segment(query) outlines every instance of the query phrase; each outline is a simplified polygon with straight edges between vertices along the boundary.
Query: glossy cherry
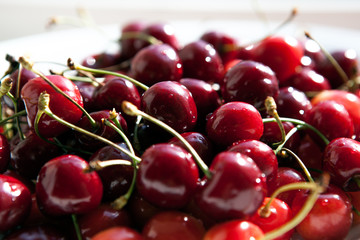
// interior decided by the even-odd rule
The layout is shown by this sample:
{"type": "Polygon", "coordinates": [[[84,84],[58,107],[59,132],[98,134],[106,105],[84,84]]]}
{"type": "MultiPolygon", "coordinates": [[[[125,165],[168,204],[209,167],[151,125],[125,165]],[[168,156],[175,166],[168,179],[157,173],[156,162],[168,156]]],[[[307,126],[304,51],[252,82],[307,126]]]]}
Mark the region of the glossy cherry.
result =
{"type": "Polygon", "coordinates": [[[351,178],[358,178],[359,172],[358,170],[360,165],[360,143],[357,141],[350,138],[337,138],[330,142],[326,147],[324,151],[323,160],[323,170],[328,172],[332,175],[331,181],[338,186],[349,191],[359,191],[359,185],[351,178]]]}
{"type": "Polygon", "coordinates": [[[217,154],[210,166],[210,170],[212,174],[211,179],[206,179],[204,184],[199,190],[195,197],[198,206],[207,214],[211,217],[218,220],[223,220],[235,218],[243,218],[252,215],[262,203],[266,194],[266,178],[254,161],[249,157],[243,154],[236,152],[231,152],[227,151],[217,154]]]}
{"type": "Polygon", "coordinates": [[[140,49],[146,46],[146,44],[139,44],[138,42],[139,40],[135,37],[130,37],[125,35],[127,34],[140,33],[146,26],[146,24],[140,21],[133,21],[124,25],[121,29],[121,35],[122,35],[119,41],[120,49],[121,53],[121,57],[123,60],[127,60],[132,58],[140,49]]]}
{"type": "Polygon", "coordinates": [[[284,36],[274,35],[266,38],[254,46],[254,60],[262,63],[270,67],[275,73],[278,79],[280,84],[296,72],[297,68],[301,65],[301,59],[303,56],[303,49],[299,41],[295,38],[291,36],[284,36]]]}
{"type": "Polygon", "coordinates": [[[166,240],[170,239],[179,240],[183,239],[192,240],[202,240],[205,233],[205,229],[201,221],[188,214],[182,212],[170,211],[164,211],[152,217],[144,227],[142,231],[143,238],[146,240],[166,240]]]}
{"type": "Polygon", "coordinates": [[[185,206],[192,197],[197,186],[197,182],[199,175],[197,167],[190,153],[178,146],[170,144],[155,144],[147,149],[141,156],[142,160],[139,165],[136,184],[139,193],[148,201],[156,206],[166,208],[179,208],[185,206]]]}
{"type": "Polygon", "coordinates": [[[1,196],[0,201],[0,232],[5,232],[23,223],[29,214],[31,206],[31,194],[29,190],[23,183],[16,179],[12,177],[0,174],[0,191],[1,196]]]}
{"type": "Polygon", "coordinates": [[[98,207],[101,201],[103,189],[100,177],[96,172],[85,173],[85,170],[89,167],[87,162],[83,159],[75,155],[62,155],[51,160],[44,165],[40,171],[36,187],[36,191],[39,207],[45,214],[58,216],[61,215],[85,213],[98,207]]]}
{"type": "Polygon", "coordinates": [[[145,27],[141,32],[152,36],[159,40],[163,43],[170,45],[171,47],[177,51],[181,48],[181,45],[176,34],[176,30],[173,25],[172,25],[168,23],[163,23],[159,22],[161,23],[153,23],[145,27]]]}
{"type": "Polygon", "coordinates": [[[207,231],[204,237],[204,240],[225,240],[246,239],[250,239],[259,240],[264,237],[264,232],[255,224],[249,221],[241,220],[233,220],[231,221],[227,221],[214,226],[207,231]]]}
{"type": "Polygon", "coordinates": [[[167,124],[178,132],[180,133],[190,131],[194,128],[197,120],[197,109],[193,98],[189,90],[178,82],[170,81],[165,81],[154,84],[142,95],[141,102],[141,109],[146,113],[150,115],[167,124]]]}
{"type": "Polygon", "coordinates": [[[95,235],[92,239],[93,240],[143,240],[141,234],[134,230],[128,227],[120,226],[116,227],[113,227],[102,231],[95,235]]]}
{"type": "Polygon", "coordinates": [[[88,111],[94,111],[96,102],[94,98],[94,92],[96,91],[97,87],[97,85],[90,82],[78,81],[74,81],[74,82],[77,86],[81,94],[83,101],[84,108],[88,111]]]}
{"type": "MultiPolygon", "coordinates": [[[[21,92],[21,97],[24,101],[27,113],[28,123],[31,128],[34,128],[34,123],[38,108],[38,100],[40,93],[46,91],[50,96],[50,101],[49,106],[52,112],[66,121],[74,124],[79,121],[83,113],[78,107],[59,93],[58,93],[47,83],[40,77],[32,79],[25,84],[21,92]]],[[[67,78],[57,75],[46,76],[48,79],[66,94],[81,106],[83,106],[83,101],[79,90],[75,84],[67,78]]],[[[57,136],[69,129],[57,121],[46,115],[43,115],[40,120],[38,126],[40,134],[44,137],[52,137],[57,136]]]]}
{"type": "Polygon", "coordinates": [[[10,161],[10,145],[8,140],[5,135],[1,134],[0,135],[0,173],[5,172],[7,168],[10,161]]]}
{"type": "Polygon", "coordinates": [[[223,76],[223,65],[222,61],[220,57],[212,45],[202,40],[196,40],[198,41],[191,42],[186,45],[179,51],[179,55],[183,65],[183,78],[194,78],[203,80],[207,82],[214,83],[221,83],[223,76]]]}
{"type": "Polygon", "coordinates": [[[299,71],[298,71],[289,77],[286,82],[284,82],[283,86],[290,86],[300,91],[305,92],[319,92],[324,90],[328,90],[331,88],[330,85],[329,81],[323,76],[319,74],[315,71],[309,68],[303,68],[299,71]]]}
{"type": "Polygon", "coordinates": [[[264,108],[264,102],[266,98],[270,96],[276,99],[279,93],[279,86],[278,81],[273,71],[268,67],[258,62],[252,61],[247,61],[245,60],[240,62],[231,68],[225,75],[221,89],[222,95],[225,101],[225,102],[236,101],[241,101],[249,103],[253,105],[258,109],[264,108]]]}
{"type": "Polygon", "coordinates": [[[250,104],[243,102],[230,102],[221,106],[213,112],[209,118],[206,126],[206,130],[209,138],[215,143],[220,146],[229,146],[236,141],[246,139],[250,139],[259,140],[263,133],[263,124],[261,116],[259,112],[255,107],[250,104]]]}
{"type": "Polygon", "coordinates": [[[120,61],[120,55],[116,53],[116,54],[104,52],[100,52],[102,53],[95,54],[87,57],[82,61],[82,65],[86,67],[98,69],[106,68],[118,64],[120,61]]]}

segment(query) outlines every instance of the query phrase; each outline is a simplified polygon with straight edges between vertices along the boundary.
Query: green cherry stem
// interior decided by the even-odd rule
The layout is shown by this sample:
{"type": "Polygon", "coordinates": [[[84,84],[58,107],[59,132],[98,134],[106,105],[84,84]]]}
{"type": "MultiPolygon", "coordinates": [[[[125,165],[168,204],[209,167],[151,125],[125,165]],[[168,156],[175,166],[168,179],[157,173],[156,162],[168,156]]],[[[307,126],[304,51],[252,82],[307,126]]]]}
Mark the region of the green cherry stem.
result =
{"type": "Polygon", "coordinates": [[[6,118],[1,120],[0,122],[0,126],[1,126],[8,122],[9,121],[18,117],[23,116],[27,114],[26,111],[27,110],[24,110],[20,111],[6,118]]]}
{"type": "MultiPolygon", "coordinates": [[[[294,123],[294,124],[303,126],[303,128],[306,128],[311,130],[317,134],[322,140],[325,144],[325,145],[329,144],[329,140],[318,130],[314,127],[307,123],[301,120],[290,118],[280,117],[280,120],[283,122],[289,122],[294,123]]],[[[271,122],[275,122],[277,121],[273,118],[264,118],[263,121],[263,123],[271,122]]]]}
{"type": "Polygon", "coordinates": [[[151,116],[140,110],[134,105],[131,103],[127,101],[123,101],[122,104],[122,110],[127,114],[131,116],[140,116],[149,121],[161,127],[170,133],[181,141],[192,155],[197,164],[201,170],[207,178],[211,178],[213,176],[208,168],[208,167],[203,161],[196,151],[179,133],[169,126],[163,122],[151,116]]]}
{"type": "Polygon", "coordinates": [[[77,239],[78,240],[82,240],[82,236],[80,228],[78,223],[77,218],[75,214],[71,214],[71,216],[74,228],[76,233],[77,239]]]}
{"type": "Polygon", "coordinates": [[[120,40],[130,39],[134,38],[146,41],[151,44],[160,44],[163,42],[153,36],[142,32],[125,32],[124,34],[123,32],[119,40],[122,41],[120,40]]]}
{"type": "Polygon", "coordinates": [[[94,138],[107,144],[121,151],[127,155],[135,162],[140,162],[142,158],[140,158],[128,151],[128,150],[121,147],[109,140],[79,127],[64,120],[59,117],[50,110],[49,105],[50,99],[50,95],[45,92],[44,92],[39,95],[38,111],[41,111],[50,117],[54,119],[60,123],[76,131],[84,134],[94,138]]]}
{"type": "Polygon", "coordinates": [[[66,98],[79,108],[83,113],[89,120],[93,128],[97,128],[98,127],[96,122],[84,108],[75,101],[69,96],[66,94],[54,84],[43,74],[39,71],[33,68],[33,66],[34,64],[29,60],[24,57],[20,57],[19,60],[19,61],[24,68],[33,72],[38,75],[46,82],[57,92],[66,98]]]}
{"type": "Polygon", "coordinates": [[[305,127],[302,126],[304,125],[297,125],[289,131],[285,137],[284,141],[280,143],[274,151],[274,152],[276,155],[281,151],[283,147],[290,138],[299,130],[305,127]]]}
{"type": "Polygon", "coordinates": [[[285,141],[286,133],[283,125],[278,114],[277,109],[277,107],[274,98],[270,96],[268,96],[265,101],[265,106],[267,113],[275,119],[280,129],[282,137],[282,139],[280,143],[277,144],[279,144],[283,143],[285,141]]]}
{"type": "Polygon", "coordinates": [[[278,228],[266,233],[262,240],[270,240],[280,236],[285,233],[294,228],[306,217],[313,207],[318,198],[318,196],[326,190],[328,186],[330,179],[329,174],[325,173],[321,175],[319,181],[315,182],[309,182],[291,183],[283,186],[278,189],[272,194],[270,199],[267,204],[281,192],[299,189],[306,189],[311,191],[305,203],[298,213],[288,222],[278,228]]]}
{"type": "Polygon", "coordinates": [[[141,88],[146,91],[149,87],[138,81],[126,75],[119,73],[111,71],[109,71],[101,69],[96,69],[90,68],[76,64],[73,62],[71,58],[69,58],[68,61],[68,67],[72,70],[84,71],[93,73],[98,74],[106,75],[110,75],[123,78],[131,82],[135,85],[141,88]]]}
{"type": "Polygon", "coordinates": [[[114,124],[109,120],[108,119],[104,119],[104,123],[105,125],[110,127],[116,131],[123,139],[125,143],[129,149],[130,152],[135,155],[135,153],[130,141],[125,134],[119,127],[114,124]]]}

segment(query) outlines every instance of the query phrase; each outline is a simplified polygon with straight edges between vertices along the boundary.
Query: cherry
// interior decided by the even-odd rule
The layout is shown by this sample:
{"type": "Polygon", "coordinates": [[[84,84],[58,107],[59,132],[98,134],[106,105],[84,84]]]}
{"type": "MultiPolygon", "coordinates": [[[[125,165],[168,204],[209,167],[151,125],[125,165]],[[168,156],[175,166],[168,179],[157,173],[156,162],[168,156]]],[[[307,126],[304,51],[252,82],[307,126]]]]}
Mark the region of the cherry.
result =
{"type": "Polygon", "coordinates": [[[179,81],[182,76],[183,70],[181,62],[179,57],[177,53],[170,45],[164,44],[154,44],[156,45],[151,45],[140,50],[133,58],[131,63],[131,67],[130,71],[132,76],[139,81],[149,86],[161,81],[179,81]]]}
{"type": "Polygon", "coordinates": [[[179,51],[179,55],[183,65],[183,78],[194,78],[203,80],[207,82],[214,83],[221,83],[223,76],[223,65],[222,61],[220,57],[212,45],[202,40],[196,40],[198,41],[191,42],[186,45],[179,51]]]}
{"type": "Polygon", "coordinates": [[[146,26],[146,24],[142,22],[138,21],[133,21],[135,22],[130,22],[123,26],[121,30],[122,37],[121,37],[119,41],[121,53],[121,58],[125,60],[132,58],[144,45],[138,43],[139,40],[134,37],[123,37],[127,34],[136,33],[140,33],[146,26]]]}
{"type": "Polygon", "coordinates": [[[323,149],[322,149],[320,145],[315,142],[309,135],[306,135],[301,141],[298,150],[297,154],[298,156],[309,170],[310,171],[314,170],[313,173],[316,173],[316,171],[320,171],[322,168],[323,149]]]}
{"type": "Polygon", "coordinates": [[[115,65],[120,62],[120,55],[116,53],[116,54],[104,52],[101,53],[92,55],[85,58],[82,63],[83,66],[91,68],[100,69],[110,67],[115,65]]]}
{"type": "Polygon", "coordinates": [[[141,109],[146,113],[162,121],[180,133],[192,130],[196,124],[197,116],[197,109],[193,98],[189,90],[179,83],[172,81],[162,81],[164,82],[159,82],[153,85],[142,95],[141,102],[141,109]]]}
{"type": "Polygon", "coordinates": [[[79,90],[83,100],[84,108],[85,109],[88,111],[93,111],[95,108],[96,100],[95,102],[94,96],[94,92],[95,92],[97,88],[96,84],[90,82],[80,81],[74,81],[79,90]]]}
{"type": "Polygon", "coordinates": [[[268,66],[275,72],[276,76],[279,81],[280,85],[285,81],[293,74],[294,74],[299,66],[301,66],[301,59],[304,53],[301,45],[297,39],[293,37],[289,36],[280,36],[274,35],[266,38],[254,46],[254,60],[262,63],[268,66]]]}
{"type": "Polygon", "coordinates": [[[250,139],[259,140],[263,133],[263,124],[262,119],[260,114],[256,108],[250,104],[243,102],[235,102],[237,101],[227,103],[221,106],[212,113],[208,120],[207,124],[206,129],[208,136],[212,141],[220,146],[229,146],[233,143],[239,140],[246,139],[250,139]]]}
{"type": "Polygon", "coordinates": [[[205,233],[205,229],[203,225],[199,220],[188,214],[182,212],[168,211],[164,211],[153,216],[144,227],[142,231],[142,234],[145,240],[162,240],[174,239],[182,240],[180,239],[195,240],[202,240],[205,233]]]}
{"type": "Polygon", "coordinates": [[[102,231],[96,234],[92,239],[93,240],[143,240],[142,236],[139,233],[132,229],[128,227],[119,226],[117,227],[113,227],[102,231]]]}
{"type": "Polygon", "coordinates": [[[5,135],[1,134],[0,135],[0,173],[4,172],[7,169],[9,161],[10,161],[10,145],[5,135]]]}
{"type": "Polygon", "coordinates": [[[269,146],[262,142],[257,140],[241,140],[236,142],[227,149],[227,151],[238,152],[246,155],[253,159],[256,164],[265,175],[267,179],[267,182],[271,181],[274,177],[275,179],[277,175],[278,166],[278,162],[275,154],[273,150],[269,146]]]}
{"type": "Polygon", "coordinates": [[[231,68],[225,75],[221,90],[225,102],[236,101],[241,101],[249,103],[253,105],[258,109],[264,108],[264,102],[266,98],[270,96],[276,99],[279,93],[279,86],[278,81],[273,71],[268,67],[260,63],[252,61],[247,61],[245,60],[240,62],[231,68]]]}
{"type": "Polygon", "coordinates": [[[53,144],[49,143],[45,141],[35,134],[36,133],[31,132],[26,138],[14,146],[11,152],[11,156],[10,165],[22,176],[29,179],[36,179],[39,172],[43,165],[47,162],[53,158],[58,156],[62,153],[61,149],[57,146],[53,144]]]}
{"type": "Polygon", "coordinates": [[[327,100],[319,103],[310,110],[309,110],[307,115],[306,122],[318,129],[322,133],[331,141],[332,140],[339,137],[346,137],[351,138],[354,133],[354,125],[352,120],[348,112],[343,105],[336,103],[335,101],[327,100]]]}
{"type": "MultiPolygon", "coordinates": [[[[289,205],[283,201],[276,198],[272,199],[268,198],[265,198],[263,203],[259,210],[254,213],[248,220],[253,223],[260,227],[264,233],[271,231],[285,224],[292,219],[293,215],[292,211],[289,205]],[[262,211],[268,203],[271,200],[271,204],[269,205],[269,209],[266,209],[263,213],[262,211]]],[[[286,233],[274,239],[275,240],[285,240],[290,239],[295,229],[292,229],[286,233]]]]}
{"type": "Polygon", "coordinates": [[[207,231],[204,237],[204,240],[225,240],[246,239],[251,239],[258,240],[264,238],[264,232],[255,224],[249,221],[241,220],[233,220],[231,221],[227,221],[214,226],[207,231]]]}
{"type": "Polygon", "coordinates": [[[306,56],[310,58],[312,62],[311,66],[316,69],[316,68],[326,57],[324,53],[318,43],[312,39],[306,38],[302,41],[304,52],[304,56],[306,56]]]}
{"type": "Polygon", "coordinates": [[[328,90],[331,88],[328,80],[323,76],[319,74],[313,70],[309,68],[302,68],[301,70],[297,72],[290,76],[284,84],[286,86],[290,86],[300,91],[305,92],[319,92],[324,90],[328,90]]]}
{"type": "Polygon", "coordinates": [[[262,203],[266,194],[266,181],[265,176],[253,160],[249,157],[241,153],[225,151],[216,155],[210,167],[212,177],[206,179],[204,184],[195,196],[198,205],[203,211],[214,219],[223,220],[234,218],[244,218],[254,213],[262,203]]]}
{"type": "MultiPolygon", "coordinates": [[[[352,223],[352,219],[351,204],[349,198],[339,189],[334,186],[329,186],[329,189],[325,192],[319,195],[312,209],[301,223],[296,227],[296,231],[305,239],[313,240],[318,239],[344,239],[349,231],[352,223]]],[[[303,205],[306,200],[309,193],[301,190],[295,197],[292,204],[292,209],[295,215],[303,205]]]]}
{"type": "Polygon", "coordinates": [[[166,23],[154,23],[145,27],[142,31],[144,33],[152,36],[159,40],[163,43],[170,45],[171,47],[177,51],[181,48],[179,41],[176,35],[176,31],[174,27],[170,24],[166,23]]]}
{"type": "MultiPolygon", "coordinates": [[[[76,105],[56,91],[40,77],[37,77],[27,82],[22,89],[21,96],[25,104],[28,119],[28,123],[31,128],[34,128],[34,123],[38,108],[38,100],[40,93],[46,91],[50,96],[50,108],[54,114],[71,123],[76,123],[81,117],[83,113],[76,105]]],[[[82,98],[79,90],[75,84],[67,78],[57,75],[51,75],[46,77],[61,90],[81,106],[83,106],[82,98]]],[[[68,128],[55,120],[45,115],[40,118],[38,128],[42,137],[52,137],[57,136],[68,130],[68,128]]]]}
{"type": "Polygon", "coordinates": [[[136,183],[137,188],[140,194],[148,201],[156,206],[164,208],[179,208],[185,206],[189,201],[197,186],[197,182],[199,175],[197,167],[190,153],[178,146],[164,143],[165,144],[155,144],[148,148],[141,156],[142,160],[139,165],[136,183]]]}
{"type": "Polygon", "coordinates": [[[307,112],[312,108],[312,105],[310,101],[304,92],[298,90],[292,87],[282,87],[284,88],[280,88],[280,91],[278,97],[276,101],[277,106],[277,110],[279,114],[281,117],[285,117],[294,118],[300,120],[305,121],[307,112]]]}
{"type": "Polygon", "coordinates": [[[338,138],[331,141],[326,147],[324,151],[323,160],[323,170],[327,171],[331,174],[332,178],[331,179],[333,183],[342,188],[351,191],[359,190],[359,186],[356,181],[352,181],[357,179],[359,174],[358,170],[359,168],[360,144],[358,141],[348,138],[338,138]]]}
{"type": "Polygon", "coordinates": [[[122,78],[111,78],[110,80],[106,81],[104,85],[99,87],[95,90],[94,95],[95,108],[99,110],[110,109],[115,108],[116,111],[121,112],[121,103],[126,100],[130,102],[139,107],[140,107],[140,95],[138,90],[134,84],[127,80],[122,78]]]}
{"type": "Polygon", "coordinates": [[[57,216],[61,215],[85,213],[97,207],[101,201],[103,189],[101,181],[97,173],[95,172],[87,173],[83,172],[89,167],[87,162],[83,159],[75,155],[62,155],[51,160],[42,167],[39,173],[36,187],[36,191],[39,207],[45,214],[57,216]]]}
{"type": "Polygon", "coordinates": [[[15,231],[7,236],[5,236],[4,240],[33,240],[37,239],[42,240],[40,239],[59,240],[64,240],[66,239],[66,235],[53,227],[45,225],[40,225],[42,226],[31,226],[20,228],[21,229],[15,231]]]}
{"type": "Polygon", "coordinates": [[[23,223],[29,214],[31,206],[31,194],[29,190],[23,183],[16,179],[12,177],[4,175],[0,175],[0,187],[1,191],[0,206],[0,232],[5,232],[23,223]]]}

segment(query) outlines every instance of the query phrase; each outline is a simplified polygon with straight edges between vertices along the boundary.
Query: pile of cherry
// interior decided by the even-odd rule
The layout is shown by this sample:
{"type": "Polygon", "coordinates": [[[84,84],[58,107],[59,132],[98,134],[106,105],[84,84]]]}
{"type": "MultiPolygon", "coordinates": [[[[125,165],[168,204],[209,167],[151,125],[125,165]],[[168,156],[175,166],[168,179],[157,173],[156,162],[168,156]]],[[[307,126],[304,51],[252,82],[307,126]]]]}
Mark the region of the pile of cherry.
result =
{"type": "Polygon", "coordinates": [[[169,24],[146,24],[134,22],[122,27],[119,54],[103,53],[89,57],[80,65],[69,60],[68,67],[64,72],[37,76],[35,66],[23,58],[10,61],[9,71],[2,79],[1,91],[2,103],[0,163],[0,236],[4,239],[182,239],[190,240],[259,239],[290,239],[295,235],[305,239],[343,239],[359,223],[360,191],[360,92],[358,85],[358,59],[354,50],[342,49],[329,54],[311,37],[296,38],[292,36],[272,35],[244,47],[238,39],[218,31],[205,32],[198,40],[181,45],[169,24]]]}

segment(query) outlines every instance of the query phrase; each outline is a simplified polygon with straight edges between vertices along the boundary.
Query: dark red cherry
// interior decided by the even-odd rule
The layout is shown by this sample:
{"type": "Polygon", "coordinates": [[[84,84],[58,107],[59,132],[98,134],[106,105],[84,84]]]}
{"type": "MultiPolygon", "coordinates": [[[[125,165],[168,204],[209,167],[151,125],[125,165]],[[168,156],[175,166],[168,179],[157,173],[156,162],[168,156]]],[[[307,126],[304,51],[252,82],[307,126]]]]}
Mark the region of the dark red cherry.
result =
{"type": "Polygon", "coordinates": [[[278,164],[276,156],[273,150],[266,144],[260,141],[256,140],[241,140],[236,142],[226,150],[233,152],[238,152],[246,155],[253,159],[256,164],[265,175],[268,181],[269,181],[277,176],[278,164]]]}
{"type": "Polygon", "coordinates": [[[77,86],[80,92],[83,99],[84,108],[88,111],[93,111],[95,108],[94,92],[96,91],[97,87],[95,84],[89,82],[79,81],[74,81],[74,82],[77,86]]]}
{"type": "Polygon", "coordinates": [[[41,225],[39,226],[29,226],[21,228],[13,232],[9,235],[4,238],[4,240],[56,240],[65,240],[67,236],[64,232],[62,232],[54,227],[49,226],[45,225],[41,225]]]}
{"type": "Polygon", "coordinates": [[[202,240],[205,233],[205,229],[201,221],[190,215],[182,212],[170,211],[164,211],[152,217],[144,227],[142,231],[142,234],[145,240],[164,240],[173,239],[202,240]]]}
{"type": "Polygon", "coordinates": [[[151,45],[142,49],[136,54],[132,60],[130,69],[132,77],[146,85],[150,86],[158,82],[163,81],[179,81],[182,76],[183,68],[179,57],[177,52],[170,45],[164,44],[154,44],[156,45],[151,45]]]}
{"type": "Polygon", "coordinates": [[[178,132],[180,133],[192,130],[196,124],[197,118],[197,109],[193,98],[189,90],[184,86],[177,82],[171,81],[163,81],[153,85],[142,95],[141,102],[142,103],[141,107],[144,112],[150,115],[167,124],[178,132]]]}
{"type": "Polygon", "coordinates": [[[130,216],[126,210],[116,210],[109,204],[103,204],[91,211],[82,215],[78,216],[77,220],[78,220],[79,227],[82,235],[82,239],[86,240],[90,240],[93,236],[102,231],[110,228],[119,226],[130,227],[131,223],[130,216]]]}
{"type": "Polygon", "coordinates": [[[163,43],[170,45],[171,47],[177,51],[181,48],[180,43],[176,35],[176,30],[173,25],[166,23],[154,23],[145,27],[142,31],[144,33],[152,36],[159,40],[163,43]]]}
{"type": "Polygon", "coordinates": [[[230,102],[221,106],[213,112],[208,120],[206,128],[207,133],[209,138],[215,143],[220,146],[229,146],[233,143],[240,140],[247,139],[252,139],[259,140],[263,133],[263,124],[261,116],[259,112],[255,107],[250,104],[243,102],[230,102]]]}
{"type": "MultiPolygon", "coordinates": [[[[248,221],[252,222],[261,228],[264,233],[266,233],[278,228],[287,223],[293,218],[293,214],[292,210],[288,204],[281,200],[276,198],[271,199],[271,203],[267,213],[262,213],[261,210],[269,202],[270,198],[266,197],[262,205],[248,220],[248,221]],[[265,214],[264,216],[261,214],[265,214]]],[[[276,238],[273,240],[286,240],[291,239],[294,229],[291,230],[276,238]]]]}
{"type": "Polygon", "coordinates": [[[306,115],[308,111],[312,108],[312,105],[310,101],[304,92],[298,90],[292,87],[282,87],[284,88],[280,88],[280,91],[278,97],[276,101],[277,105],[277,110],[279,114],[281,117],[285,117],[294,118],[300,120],[305,121],[306,115]]]}
{"type": "Polygon", "coordinates": [[[329,172],[331,176],[331,181],[338,186],[349,191],[359,191],[359,185],[352,178],[358,178],[359,174],[360,158],[360,143],[357,141],[350,138],[337,138],[330,142],[326,147],[324,151],[323,160],[323,170],[329,172]]]}
{"type": "Polygon", "coordinates": [[[78,214],[85,213],[98,207],[101,201],[103,189],[100,177],[96,172],[86,173],[85,171],[89,166],[85,160],[75,155],[62,155],[51,160],[44,165],[40,171],[36,186],[36,192],[39,208],[48,215],[55,215],[55,216],[71,214],[78,214]]]}
{"type": "Polygon", "coordinates": [[[194,99],[197,108],[198,116],[198,127],[200,124],[205,125],[206,116],[214,111],[221,105],[222,101],[218,93],[212,86],[212,85],[202,80],[188,78],[184,78],[179,81],[183,85],[190,91],[194,99]]]}
{"type": "Polygon", "coordinates": [[[301,65],[301,59],[303,56],[303,49],[301,45],[297,39],[293,37],[289,36],[271,36],[266,38],[257,44],[254,49],[254,60],[262,63],[270,67],[275,73],[278,80],[280,84],[296,72],[297,68],[301,65]]]}
{"type": "Polygon", "coordinates": [[[322,168],[323,148],[318,144],[308,135],[304,136],[306,137],[303,137],[300,143],[297,153],[298,156],[310,171],[315,170],[312,174],[316,173],[314,172],[316,171],[320,171],[322,168]]]}
{"type": "Polygon", "coordinates": [[[198,40],[187,44],[179,51],[179,55],[183,65],[183,78],[194,78],[203,80],[207,82],[214,83],[221,83],[223,76],[223,65],[222,61],[220,57],[212,45],[202,40],[198,40]]]}
{"type": "MultiPolygon", "coordinates": [[[[50,101],[49,106],[52,112],[66,121],[74,124],[79,121],[83,113],[78,107],[59,93],[58,93],[47,83],[42,78],[39,77],[32,79],[25,84],[21,92],[21,97],[25,104],[28,119],[28,123],[31,128],[34,128],[34,123],[38,108],[38,99],[40,94],[45,91],[50,95],[50,101]]],[[[57,75],[51,75],[46,77],[67,95],[80,105],[83,106],[82,96],[79,90],[75,84],[67,78],[57,75]]],[[[52,137],[57,136],[70,129],[57,121],[46,115],[41,117],[38,127],[40,134],[44,137],[52,137]]]]}
{"type": "Polygon", "coordinates": [[[170,144],[155,144],[147,149],[141,156],[142,160],[139,165],[136,184],[139,193],[149,202],[159,207],[168,208],[179,208],[185,206],[192,197],[197,186],[197,182],[199,175],[197,167],[190,153],[178,146],[170,144]]]}
{"type": "Polygon", "coordinates": [[[12,177],[4,175],[0,175],[0,196],[1,194],[0,203],[0,232],[5,232],[23,223],[29,214],[31,206],[31,194],[29,190],[23,183],[16,179],[12,177]]]}
{"type": "Polygon", "coordinates": [[[273,71],[268,67],[258,62],[244,60],[240,62],[231,68],[225,75],[221,90],[225,102],[236,101],[240,101],[249,103],[253,105],[258,109],[264,108],[264,102],[266,98],[270,96],[276,99],[279,93],[279,86],[278,81],[273,71]]]}
{"type": "Polygon", "coordinates": [[[93,240],[143,240],[143,238],[140,233],[128,227],[120,226],[116,227],[113,227],[102,231],[95,235],[92,239],[93,240]]]}
{"type": "Polygon", "coordinates": [[[259,226],[249,221],[241,220],[234,220],[230,221],[226,221],[214,226],[207,231],[205,235],[203,240],[221,240],[250,239],[259,240],[264,237],[264,233],[259,226]]]}
{"type": "Polygon", "coordinates": [[[347,111],[343,105],[339,104],[334,101],[329,100],[320,102],[310,110],[309,110],[305,121],[317,129],[327,137],[330,141],[336,138],[341,137],[346,137],[351,138],[354,133],[354,125],[352,119],[347,111]]]}
{"type": "MultiPolygon", "coordinates": [[[[106,125],[104,122],[105,118],[115,125],[114,120],[110,120],[110,110],[100,110],[102,111],[90,112],[90,116],[96,121],[97,125],[95,128],[92,126],[87,116],[83,116],[76,125],[79,127],[111,141],[116,142],[122,140],[118,132],[111,127],[106,125]]],[[[95,150],[101,147],[105,146],[105,143],[95,139],[92,137],[78,132],[77,131],[75,135],[81,146],[81,148],[88,150],[95,150]]],[[[126,135],[127,132],[127,124],[124,118],[121,114],[118,114],[116,118],[119,123],[120,123],[121,129],[126,135]]]]}
{"type": "MultiPolygon", "coordinates": [[[[134,171],[132,166],[126,165],[114,165],[116,166],[106,167],[98,171],[97,172],[101,179],[103,184],[103,201],[112,201],[119,197],[127,192],[130,186],[133,176],[134,171]]],[[[119,159],[131,161],[130,157],[119,150],[111,146],[104,146],[93,154],[88,161],[93,161],[97,160],[104,161],[108,160],[119,159]]],[[[118,143],[118,145],[124,148],[124,149],[128,149],[125,143],[118,143]]]]}
{"type": "MultiPolygon", "coordinates": [[[[328,239],[345,239],[352,225],[352,210],[350,201],[346,194],[341,190],[331,185],[327,191],[319,195],[313,207],[302,222],[296,226],[296,232],[305,239],[313,240],[328,239]]],[[[297,194],[292,204],[292,209],[295,215],[298,213],[305,203],[309,194],[308,192],[302,191],[297,194]]]]}
{"type": "Polygon", "coordinates": [[[108,67],[113,66],[120,62],[120,55],[118,54],[109,53],[105,52],[100,52],[102,53],[92,55],[87,57],[82,61],[82,65],[86,67],[97,69],[107,68],[108,67]]]}
{"type": "Polygon", "coordinates": [[[135,37],[131,37],[126,34],[140,33],[146,26],[146,24],[142,22],[138,21],[134,21],[126,24],[122,27],[121,31],[121,35],[122,35],[119,41],[121,54],[121,58],[125,60],[132,58],[141,48],[145,47],[146,46],[135,37]]]}
{"type": "MultiPolygon", "coordinates": [[[[339,50],[333,51],[330,53],[344,71],[349,79],[352,79],[357,76],[358,72],[358,57],[356,51],[353,49],[349,49],[345,50],[339,50]]],[[[317,73],[318,72],[324,76],[328,79],[332,88],[337,88],[343,84],[344,84],[344,81],[336,70],[333,65],[328,59],[329,58],[325,58],[322,62],[321,61],[316,69],[317,73]]]]}
{"type": "Polygon", "coordinates": [[[318,92],[323,90],[327,90],[331,88],[328,80],[323,76],[319,74],[313,70],[309,68],[303,68],[299,71],[298,71],[288,78],[287,80],[284,84],[284,86],[290,86],[300,91],[305,92],[318,92]]]}
{"type": "Polygon", "coordinates": [[[315,68],[326,58],[325,54],[324,54],[319,45],[317,42],[311,39],[307,38],[302,42],[304,51],[304,56],[308,57],[310,58],[312,62],[311,66],[315,68]]]}
{"type": "Polygon", "coordinates": [[[13,168],[17,172],[22,176],[29,179],[36,179],[39,172],[42,166],[47,162],[53,158],[58,156],[62,154],[62,150],[57,146],[53,144],[49,143],[39,137],[34,133],[30,133],[26,138],[15,145],[11,152],[11,158],[10,163],[13,168]]]}
{"type": "Polygon", "coordinates": [[[212,175],[210,179],[206,179],[204,185],[196,195],[195,198],[199,207],[207,214],[214,219],[223,220],[234,218],[243,218],[253,214],[257,210],[264,200],[267,191],[266,188],[266,178],[254,161],[249,157],[243,154],[236,152],[225,151],[216,155],[210,167],[212,175]]]}
{"type": "MultiPolygon", "coordinates": [[[[204,135],[200,133],[196,132],[186,132],[181,134],[182,137],[194,148],[201,158],[205,163],[210,163],[213,157],[213,153],[214,151],[212,142],[204,135]]],[[[167,142],[181,147],[187,150],[185,146],[178,138],[174,137],[167,142]]]]}
{"type": "Polygon", "coordinates": [[[5,172],[7,168],[10,160],[10,145],[5,135],[1,134],[0,135],[0,173],[5,172]]]}
{"type": "Polygon", "coordinates": [[[121,112],[121,104],[124,100],[130,102],[136,106],[140,108],[140,95],[138,90],[134,84],[127,80],[122,78],[112,78],[107,80],[104,85],[96,89],[94,93],[94,104],[96,109],[101,110],[109,109],[111,110],[115,108],[116,112],[121,112]]]}

